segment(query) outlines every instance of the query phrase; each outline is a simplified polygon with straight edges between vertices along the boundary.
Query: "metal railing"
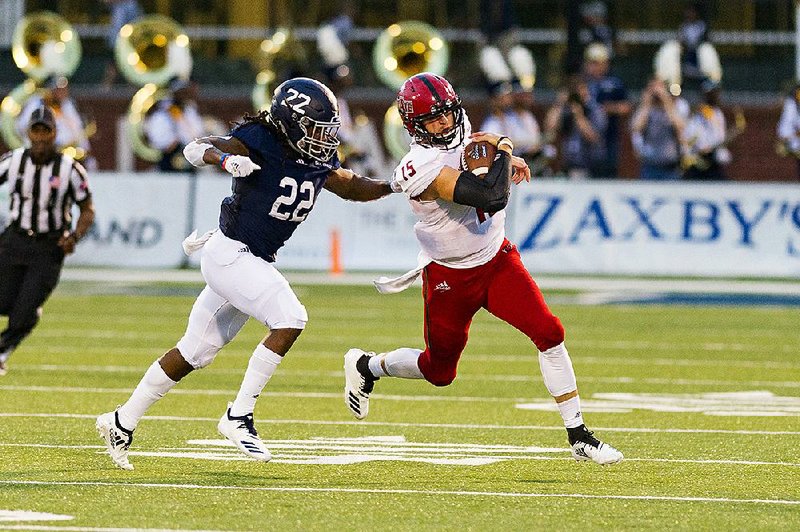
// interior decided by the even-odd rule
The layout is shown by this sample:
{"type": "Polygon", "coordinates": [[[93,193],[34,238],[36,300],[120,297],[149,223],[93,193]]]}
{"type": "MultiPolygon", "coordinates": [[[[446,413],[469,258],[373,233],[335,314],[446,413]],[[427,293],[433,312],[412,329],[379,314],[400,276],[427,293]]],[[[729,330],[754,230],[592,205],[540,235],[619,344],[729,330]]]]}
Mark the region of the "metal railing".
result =
{"type": "MultiPolygon", "coordinates": [[[[786,46],[795,44],[795,33],[787,31],[715,31],[710,32],[710,39],[714,44],[727,45],[786,46]]],[[[215,25],[210,26],[185,26],[186,34],[193,40],[253,40],[262,39],[270,35],[274,28],[264,27],[231,27],[215,25]]],[[[677,30],[653,29],[619,29],[616,36],[621,43],[636,45],[657,45],[677,36],[677,30]]],[[[560,29],[530,28],[532,29],[518,29],[516,34],[520,42],[528,44],[553,44],[566,42],[566,30],[560,29]]],[[[439,30],[445,39],[452,42],[482,43],[485,37],[478,29],[444,28],[439,30]]],[[[74,27],[82,38],[106,38],[110,26],[101,24],[75,24],[74,27]]],[[[384,28],[354,28],[349,36],[353,42],[373,42],[384,28]]],[[[295,27],[293,31],[296,38],[302,41],[312,41],[316,39],[318,27],[295,27]]]]}

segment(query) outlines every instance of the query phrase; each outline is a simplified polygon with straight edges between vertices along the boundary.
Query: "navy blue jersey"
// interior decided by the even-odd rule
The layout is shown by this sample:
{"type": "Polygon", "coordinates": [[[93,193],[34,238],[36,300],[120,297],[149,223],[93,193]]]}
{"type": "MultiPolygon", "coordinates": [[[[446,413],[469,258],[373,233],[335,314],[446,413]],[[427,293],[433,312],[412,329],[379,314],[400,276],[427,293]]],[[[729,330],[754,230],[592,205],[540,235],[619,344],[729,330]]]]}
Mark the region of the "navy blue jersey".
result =
{"type": "Polygon", "coordinates": [[[261,123],[250,123],[234,129],[231,135],[241,141],[248,149],[252,160],[262,168],[247,176],[233,179],[232,188],[233,194],[222,201],[220,216],[220,230],[228,237],[242,242],[248,246],[253,254],[269,262],[273,262],[277,252],[287,241],[302,221],[306,219],[323,187],[330,172],[340,166],[337,155],[327,164],[307,161],[289,147],[281,143],[274,129],[261,123]]]}

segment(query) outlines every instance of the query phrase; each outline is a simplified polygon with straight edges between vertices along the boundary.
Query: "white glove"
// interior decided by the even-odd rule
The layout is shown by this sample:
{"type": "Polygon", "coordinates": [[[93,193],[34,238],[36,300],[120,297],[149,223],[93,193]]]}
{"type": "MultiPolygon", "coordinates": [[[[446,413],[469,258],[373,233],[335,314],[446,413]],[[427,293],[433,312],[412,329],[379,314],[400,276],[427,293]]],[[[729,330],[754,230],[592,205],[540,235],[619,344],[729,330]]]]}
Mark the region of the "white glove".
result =
{"type": "Polygon", "coordinates": [[[221,163],[221,167],[230,174],[235,177],[243,177],[249,175],[256,170],[261,169],[261,167],[253,162],[249,157],[238,155],[226,155],[221,163]]]}
{"type": "Polygon", "coordinates": [[[184,147],[183,153],[186,160],[196,167],[201,167],[207,165],[203,159],[205,153],[208,149],[214,147],[210,144],[202,143],[198,143],[196,139],[184,147]]]}
{"type": "Polygon", "coordinates": [[[197,235],[197,231],[196,229],[182,241],[182,245],[185,255],[189,256],[198,250],[202,248],[205,244],[216,231],[217,229],[208,231],[199,237],[197,235]]]}

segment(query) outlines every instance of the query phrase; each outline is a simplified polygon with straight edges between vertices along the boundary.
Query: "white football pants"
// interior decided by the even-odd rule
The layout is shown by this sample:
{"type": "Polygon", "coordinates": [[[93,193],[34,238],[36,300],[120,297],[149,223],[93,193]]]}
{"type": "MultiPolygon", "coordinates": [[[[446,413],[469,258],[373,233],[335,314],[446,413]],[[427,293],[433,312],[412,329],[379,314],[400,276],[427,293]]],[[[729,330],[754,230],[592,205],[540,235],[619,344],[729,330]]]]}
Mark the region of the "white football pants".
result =
{"type": "Polygon", "coordinates": [[[290,328],[303,329],[308,319],[306,309],[300,302],[287,281],[274,266],[251,253],[245,244],[228,238],[218,230],[204,246],[201,261],[201,272],[207,284],[195,302],[191,311],[186,332],[177,345],[182,356],[197,370],[211,363],[220,349],[234,338],[251,316],[272,329],[290,328]]]}

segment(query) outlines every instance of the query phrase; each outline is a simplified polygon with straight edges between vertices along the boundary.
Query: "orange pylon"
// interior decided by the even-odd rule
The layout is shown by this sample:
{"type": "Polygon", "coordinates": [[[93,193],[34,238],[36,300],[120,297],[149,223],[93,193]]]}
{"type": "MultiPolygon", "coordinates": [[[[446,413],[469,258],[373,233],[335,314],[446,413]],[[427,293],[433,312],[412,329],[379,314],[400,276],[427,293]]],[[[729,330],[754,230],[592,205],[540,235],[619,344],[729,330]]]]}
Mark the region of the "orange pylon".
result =
{"type": "Polygon", "coordinates": [[[335,228],[331,230],[330,239],[330,275],[340,275],[343,273],[343,269],[341,259],[341,242],[339,230],[335,228]]]}

